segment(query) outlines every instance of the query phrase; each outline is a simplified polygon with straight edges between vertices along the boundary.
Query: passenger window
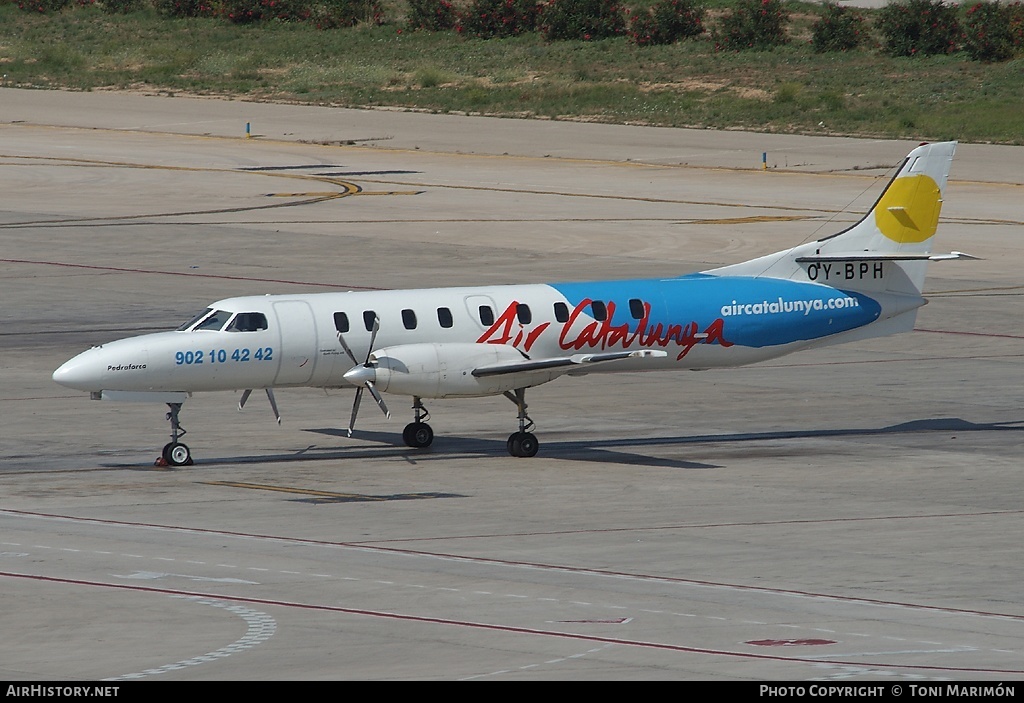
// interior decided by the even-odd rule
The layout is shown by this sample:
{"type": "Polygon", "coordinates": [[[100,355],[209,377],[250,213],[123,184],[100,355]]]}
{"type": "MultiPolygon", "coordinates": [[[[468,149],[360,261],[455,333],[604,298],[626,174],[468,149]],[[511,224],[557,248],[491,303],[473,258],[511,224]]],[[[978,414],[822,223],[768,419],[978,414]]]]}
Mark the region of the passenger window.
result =
{"type": "Polygon", "coordinates": [[[348,317],[345,312],[334,312],[334,322],[338,333],[347,333],[350,329],[350,325],[348,317]]]}
{"type": "Polygon", "coordinates": [[[630,311],[633,318],[639,320],[644,318],[645,314],[645,306],[642,300],[633,298],[629,300],[630,311]]]}
{"type": "Polygon", "coordinates": [[[597,300],[591,302],[591,307],[594,319],[598,321],[604,321],[607,317],[607,310],[605,304],[601,301],[595,301],[597,300]]]}
{"type": "Polygon", "coordinates": [[[562,323],[567,322],[569,318],[569,313],[567,305],[561,302],[556,302],[553,307],[556,321],[562,323]]]}
{"type": "Polygon", "coordinates": [[[519,322],[523,324],[529,324],[532,320],[532,314],[528,305],[521,303],[517,305],[517,317],[519,322]]]}
{"type": "Polygon", "coordinates": [[[375,311],[369,310],[363,312],[363,316],[364,324],[366,331],[372,331],[374,326],[375,320],[377,319],[377,315],[375,311]]]}
{"type": "Polygon", "coordinates": [[[439,307],[437,311],[438,322],[442,328],[451,328],[453,325],[453,318],[450,309],[446,307],[439,307]]]}
{"type": "Polygon", "coordinates": [[[265,315],[261,313],[238,313],[227,327],[225,331],[234,332],[250,332],[264,330],[268,327],[265,315]]]}
{"type": "Polygon", "coordinates": [[[402,309],[402,317],[405,328],[411,330],[417,328],[417,319],[414,311],[410,309],[402,309]]]}
{"type": "Polygon", "coordinates": [[[479,315],[481,323],[486,326],[490,326],[494,324],[494,314],[492,308],[486,305],[481,305],[479,308],[479,315]]]}

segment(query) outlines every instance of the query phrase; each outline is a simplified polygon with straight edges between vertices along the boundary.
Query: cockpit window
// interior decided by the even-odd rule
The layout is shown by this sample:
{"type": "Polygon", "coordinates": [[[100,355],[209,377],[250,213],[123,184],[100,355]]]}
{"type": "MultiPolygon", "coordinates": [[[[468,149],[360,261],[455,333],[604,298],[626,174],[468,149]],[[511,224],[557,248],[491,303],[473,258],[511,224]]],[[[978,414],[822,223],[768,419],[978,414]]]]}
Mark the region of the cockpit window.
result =
{"type": "Polygon", "coordinates": [[[220,330],[232,315],[229,311],[216,310],[194,328],[194,331],[203,330],[220,330]]]}
{"type": "Polygon", "coordinates": [[[206,308],[192,317],[189,321],[183,324],[177,328],[177,331],[186,331],[199,321],[208,315],[213,310],[210,308],[206,308]]]}
{"type": "Polygon", "coordinates": [[[267,321],[266,316],[262,313],[238,313],[225,330],[229,332],[247,332],[258,331],[267,329],[267,321]]]}

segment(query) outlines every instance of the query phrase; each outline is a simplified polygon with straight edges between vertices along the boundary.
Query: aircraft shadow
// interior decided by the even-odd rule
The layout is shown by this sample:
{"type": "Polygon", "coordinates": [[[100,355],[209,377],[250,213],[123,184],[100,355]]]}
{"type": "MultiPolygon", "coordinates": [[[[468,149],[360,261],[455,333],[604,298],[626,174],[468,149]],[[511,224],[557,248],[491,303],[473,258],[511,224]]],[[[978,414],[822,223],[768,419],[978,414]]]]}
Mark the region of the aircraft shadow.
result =
{"type": "MultiPolygon", "coordinates": [[[[724,465],[644,454],[643,448],[692,446],[799,439],[911,435],[935,432],[1024,432],[1024,421],[974,423],[958,418],[933,418],[914,420],[880,428],[846,428],[628,438],[601,438],[593,437],[568,440],[541,437],[541,458],[592,462],[627,466],[697,470],[722,469],[724,465]]],[[[430,448],[417,450],[404,446],[399,432],[364,431],[358,431],[354,438],[359,444],[351,447],[313,445],[291,453],[201,458],[196,464],[208,466],[254,464],[274,462],[336,461],[396,457],[413,464],[462,458],[507,457],[505,440],[439,434],[430,448]],[[368,441],[378,446],[366,446],[368,441]]],[[[347,439],[347,430],[335,428],[307,428],[306,432],[347,439]]],[[[123,463],[108,463],[103,468],[127,468],[123,463]]],[[[529,467],[529,461],[523,459],[523,467],[529,467]]]]}
{"type": "MultiPolygon", "coordinates": [[[[668,457],[651,456],[635,451],[622,451],[627,448],[641,451],[645,447],[681,446],[800,439],[910,435],[931,432],[957,432],[961,433],[1001,431],[1024,432],[1024,422],[973,423],[959,418],[933,418],[915,420],[879,428],[858,428],[814,429],[743,433],[632,438],[583,438],[571,440],[541,439],[541,455],[545,458],[565,459],[627,465],[690,469],[717,469],[723,466],[668,457]]],[[[359,431],[356,436],[360,440],[389,445],[412,461],[447,459],[460,455],[469,456],[504,455],[507,451],[503,440],[448,435],[436,436],[434,445],[429,450],[412,450],[404,446],[398,433],[359,431]]],[[[369,450],[365,446],[348,451],[336,447],[313,450],[318,458],[328,458],[324,454],[334,454],[338,458],[352,458],[361,454],[365,456],[382,456],[379,451],[369,450]]],[[[332,428],[312,428],[305,431],[331,436],[347,438],[347,430],[332,428]]]]}
{"type": "MultiPolygon", "coordinates": [[[[399,433],[359,431],[354,437],[361,444],[352,447],[312,445],[296,453],[284,454],[201,459],[196,463],[207,465],[228,465],[273,462],[378,459],[391,456],[404,459],[412,464],[461,458],[508,457],[505,440],[486,439],[448,435],[436,437],[432,446],[426,449],[414,449],[404,446],[399,433]],[[371,442],[384,446],[368,447],[365,442],[371,442]]],[[[542,442],[541,456],[545,458],[566,459],[628,465],[688,469],[715,469],[724,467],[710,464],[663,457],[649,456],[632,452],[605,449],[600,443],[549,441],[542,442]]],[[[306,429],[305,431],[348,439],[346,431],[333,428],[306,429]]],[[[622,446],[641,444],[646,440],[623,442],[622,446]]]]}

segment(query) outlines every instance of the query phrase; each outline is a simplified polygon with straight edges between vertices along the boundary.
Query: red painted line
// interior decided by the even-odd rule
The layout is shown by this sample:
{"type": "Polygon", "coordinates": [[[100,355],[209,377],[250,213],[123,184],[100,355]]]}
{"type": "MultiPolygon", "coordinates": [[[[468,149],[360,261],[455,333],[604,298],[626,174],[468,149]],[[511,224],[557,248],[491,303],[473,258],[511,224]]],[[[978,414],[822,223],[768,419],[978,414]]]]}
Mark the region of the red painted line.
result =
{"type": "MultiPolygon", "coordinates": [[[[120,521],[96,518],[73,517],[0,508],[0,513],[87,523],[168,530],[177,532],[239,537],[249,539],[263,539],[286,543],[315,545],[382,553],[408,555],[503,566],[526,567],[544,570],[620,578],[631,578],[636,580],[728,589],[773,595],[792,596],[884,607],[898,607],[911,610],[1007,619],[1015,621],[1024,621],[1024,616],[997,612],[945,607],[859,597],[843,596],[806,591],[672,577],[534,562],[478,557],[471,557],[455,554],[376,546],[355,542],[339,542],[228,531],[120,521]]],[[[978,514],[1003,514],[1002,510],[978,514]]],[[[1006,511],[1007,515],[1023,511],[1006,511]]]]}
{"type": "MultiPolygon", "coordinates": [[[[843,365],[903,363],[916,363],[924,361],[961,361],[971,359],[987,359],[1018,358],[1024,356],[1024,354],[1016,353],[1012,354],[972,354],[963,356],[910,357],[868,360],[797,363],[758,364],[756,368],[782,368],[817,367],[843,365]]],[[[734,371],[755,367],[736,367],[734,371]]]]}
{"type": "Polygon", "coordinates": [[[932,329],[918,328],[914,328],[914,332],[919,332],[943,334],[1000,338],[1017,339],[1024,339],[1024,336],[1016,335],[988,333],[932,329]]]}
{"type": "Polygon", "coordinates": [[[682,524],[676,525],[656,525],[644,527],[612,528],[577,530],[560,530],[513,533],[463,535],[435,537],[422,537],[364,541],[357,544],[370,546],[396,542],[405,543],[423,541],[451,541],[467,539],[490,539],[496,537],[521,537],[552,536],[578,534],[593,534],[717,528],[742,526],[747,527],[754,527],[784,525],[805,525],[876,521],[907,520],[994,515],[1012,515],[1024,513],[1024,510],[997,510],[976,512],[915,515],[900,515],[814,519],[801,519],[743,522],[682,524]]]}
{"type": "Polygon", "coordinates": [[[463,627],[506,633],[531,635],[688,653],[794,663],[826,664],[880,668],[967,672],[971,673],[1024,674],[1024,670],[999,669],[978,667],[959,667],[851,661],[769,655],[618,638],[605,637],[454,619],[431,617],[318,604],[241,596],[90,581],[0,571],[2,577],[26,579],[51,583],[170,595],[200,597],[268,606],[274,606],[381,618],[410,622],[463,627]]]}
{"type": "Polygon", "coordinates": [[[78,264],[54,261],[23,260],[17,259],[0,259],[0,262],[73,268],[123,273],[134,273],[217,279],[227,280],[278,283],[296,285],[334,288],[344,290],[385,290],[377,287],[358,286],[330,283],[313,282],[225,275],[166,271],[78,264]]]}

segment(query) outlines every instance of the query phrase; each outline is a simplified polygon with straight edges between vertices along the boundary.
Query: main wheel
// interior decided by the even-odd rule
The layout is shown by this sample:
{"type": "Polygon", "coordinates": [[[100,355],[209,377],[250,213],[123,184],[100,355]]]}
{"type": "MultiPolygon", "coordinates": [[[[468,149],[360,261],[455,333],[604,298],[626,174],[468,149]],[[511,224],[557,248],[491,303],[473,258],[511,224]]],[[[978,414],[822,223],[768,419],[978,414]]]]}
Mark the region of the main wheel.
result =
{"type": "Polygon", "coordinates": [[[539,443],[534,434],[527,432],[517,432],[510,436],[507,443],[509,452],[512,456],[526,458],[533,457],[538,453],[539,447],[539,443]]]}
{"type": "Polygon", "coordinates": [[[407,425],[403,431],[403,440],[406,445],[413,448],[424,448],[430,446],[433,440],[433,432],[431,428],[428,424],[421,422],[415,422],[407,425]]]}
{"type": "Polygon", "coordinates": [[[519,442],[519,456],[522,457],[527,458],[535,456],[539,450],[539,443],[534,434],[527,432],[523,432],[519,442]]]}
{"type": "Polygon", "coordinates": [[[179,466],[192,465],[193,463],[190,450],[186,444],[175,442],[165,445],[162,455],[167,464],[173,466],[179,466]]]}

